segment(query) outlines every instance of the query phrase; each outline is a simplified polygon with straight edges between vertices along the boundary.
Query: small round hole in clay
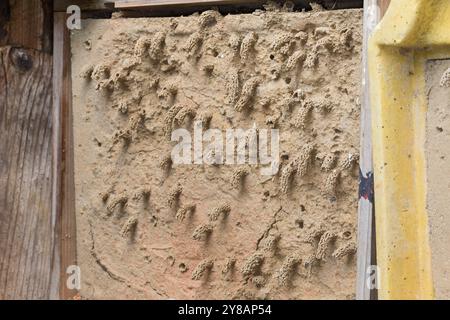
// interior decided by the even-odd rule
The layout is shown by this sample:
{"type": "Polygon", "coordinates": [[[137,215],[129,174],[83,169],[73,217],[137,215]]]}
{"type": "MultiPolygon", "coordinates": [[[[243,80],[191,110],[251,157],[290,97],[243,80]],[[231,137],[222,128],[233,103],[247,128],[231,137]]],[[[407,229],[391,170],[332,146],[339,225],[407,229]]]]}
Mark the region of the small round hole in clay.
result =
{"type": "Polygon", "coordinates": [[[180,263],[178,266],[180,271],[181,272],[183,273],[187,271],[187,268],[185,264],[184,263],[180,263]]]}
{"type": "Polygon", "coordinates": [[[343,238],[348,239],[350,239],[352,234],[351,233],[350,231],[345,231],[343,234],[343,238]]]}

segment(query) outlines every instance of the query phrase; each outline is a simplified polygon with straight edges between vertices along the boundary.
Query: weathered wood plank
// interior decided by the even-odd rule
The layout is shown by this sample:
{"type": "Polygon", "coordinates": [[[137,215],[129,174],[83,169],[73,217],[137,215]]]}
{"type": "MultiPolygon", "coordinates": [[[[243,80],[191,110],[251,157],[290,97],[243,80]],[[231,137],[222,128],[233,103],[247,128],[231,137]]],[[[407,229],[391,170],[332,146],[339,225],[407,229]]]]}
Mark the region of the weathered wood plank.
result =
{"type": "Polygon", "coordinates": [[[321,4],[327,9],[336,9],[355,8],[362,8],[363,6],[363,0],[319,0],[315,2],[317,2],[321,4]]]}
{"type": "Polygon", "coordinates": [[[10,10],[9,2],[7,1],[1,1],[0,4],[0,46],[4,46],[7,45],[9,30],[10,10]]]}
{"type": "Polygon", "coordinates": [[[60,1],[55,1],[54,6],[54,11],[57,12],[66,12],[68,6],[72,5],[76,5],[79,6],[82,11],[87,10],[99,10],[112,9],[114,1],[112,0],[58,0],[60,1]]]}
{"type": "Polygon", "coordinates": [[[142,0],[140,1],[137,0],[133,1],[115,1],[115,8],[120,9],[148,8],[160,7],[175,6],[188,6],[213,5],[211,6],[220,5],[227,5],[231,4],[236,5],[240,5],[252,3],[262,3],[265,1],[257,0],[242,1],[238,0],[152,0],[148,1],[142,0]]]}
{"type": "MultiPolygon", "coordinates": [[[[139,9],[169,7],[200,7],[226,5],[237,5],[242,6],[259,4],[263,4],[267,2],[266,0],[248,0],[244,1],[240,0],[115,0],[61,0],[54,3],[54,12],[66,12],[67,7],[71,5],[78,5],[82,11],[111,11],[115,7],[122,10],[129,9],[139,9]]],[[[316,0],[328,9],[336,9],[362,7],[363,0],[316,0]]],[[[294,0],[294,2],[305,6],[310,2],[307,0],[294,0]]]]}
{"type": "MultiPolygon", "coordinates": [[[[260,4],[264,4],[268,2],[265,0],[248,0],[244,1],[240,0],[119,0],[115,2],[115,8],[124,10],[127,9],[143,9],[169,7],[191,7],[210,6],[231,5],[242,6],[260,4]]],[[[354,7],[362,7],[362,0],[324,0],[320,1],[315,1],[330,9],[336,9],[354,7]]],[[[304,6],[306,7],[310,1],[304,0],[293,0],[292,2],[298,5],[304,6]]]]}
{"type": "Polygon", "coordinates": [[[10,45],[39,50],[50,53],[52,49],[52,14],[52,1],[48,0],[18,0],[14,1],[8,0],[3,0],[0,5],[0,46],[10,45]]]}
{"type": "Polygon", "coordinates": [[[55,220],[51,210],[51,133],[52,60],[50,54],[52,50],[52,0],[8,0],[0,2],[0,135],[2,139],[0,143],[0,298],[21,299],[42,299],[50,297],[50,286],[53,270],[55,236],[54,229],[55,220]]]}
{"type": "Polygon", "coordinates": [[[2,47],[0,51],[0,134],[2,138],[0,142],[0,299],[48,299],[52,267],[54,244],[54,218],[51,212],[51,170],[52,160],[51,139],[52,131],[51,118],[52,96],[52,59],[49,54],[29,49],[2,47]]]}
{"type": "Polygon", "coordinates": [[[54,108],[53,113],[54,133],[53,138],[54,162],[54,185],[53,210],[57,211],[58,221],[58,228],[60,236],[59,247],[60,266],[59,289],[59,297],[62,299],[69,299],[74,297],[78,291],[69,289],[66,284],[68,276],[66,272],[67,268],[72,265],[76,265],[76,232],[74,170],[72,107],[71,76],[71,68],[70,37],[69,31],[66,27],[66,13],[55,13],[54,18],[54,62],[53,77],[54,89],[53,102],[54,108]]]}

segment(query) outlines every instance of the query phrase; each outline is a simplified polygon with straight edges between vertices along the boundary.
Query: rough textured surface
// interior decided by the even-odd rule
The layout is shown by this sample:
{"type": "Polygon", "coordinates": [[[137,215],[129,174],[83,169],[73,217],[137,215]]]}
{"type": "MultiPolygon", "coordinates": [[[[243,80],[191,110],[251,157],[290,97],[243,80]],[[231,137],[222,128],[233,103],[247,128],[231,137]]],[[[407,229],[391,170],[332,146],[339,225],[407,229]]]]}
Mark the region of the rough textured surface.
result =
{"type": "Polygon", "coordinates": [[[85,20],[83,30],[73,33],[73,74],[78,254],[82,275],[81,295],[85,298],[229,298],[346,299],[354,297],[355,277],[355,260],[352,253],[337,259],[331,253],[355,239],[358,165],[345,165],[350,154],[357,154],[359,143],[359,108],[361,29],[361,10],[302,13],[266,12],[222,17],[213,13],[211,20],[194,16],[177,18],[85,20]],[[168,160],[173,144],[170,140],[170,131],[181,126],[193,131],[192,119],[208,119],[209,127],[224,130],[231,128],[280,128],[281,169],[274,177],[260,175],[259,165],[242,165],[243,171],[232,165],[177,165],[168,160]],[[122,227],[131,216],[137,219],[133,236],[121,237],[122,227]],[[147,53],[156,34],[163,31],[165,38],[151,58],[147,53]],[[148,200],[133,199],[133,195],[144,186],[152,188],[148,200]],[[327,231],[334,236],[321,244],[320,260],[315,258],[320,235],[327,231]],[[300,127],[296,128],[296,116],[306,104],[309,110],[301,119],[300,127]],[[124,198],[128,199],[108,212],[108,207],[114,200],[124,198]],[[180,213],[179,209],[188,205],[196,207],[190,214],[180,213]],[[290,165],[292,169],[282,187],[281,175],[290,165]],[[324,230],[318,236],[309,237],[312,229],[324,230]],[[220,218],[211,220],[211,213],[218,213],[220,218]],[[85,78],[87,70],[93,70],[91,77],[85,78]],[[226,203],[227,215],[219,207],[226,203]]]}
{"type": "Polygon", "coordinates": [[[51,119],[52,97],[52,56],[38,51],[7,47],[2,47],[0,51],[0,135],[3,139],[0,143],[0,299],[48,299],[50,295],[50,288],[55,240],[55,223],[51,208],[52,176],[52,153],[51,142],[52,126],[51,119]]]}
{"type": "Polygon", "coordinates": [[[448,250],[450,222],[450,217],[448,210],[450,203],[448,192],[450,185],[450,168],[448,164],[450,157],[450,88],[445,85],[442,80],[450,67],[450,60],[441,60],[427,62],[427,89],[429,100],[427,115],[426,144],[427,168],[427,209],[429,218],[430,234],[430,241],[432,256],[432,270],[434,281],[435,294],[437,299],[450,299],[450,255],[448,250]]]}

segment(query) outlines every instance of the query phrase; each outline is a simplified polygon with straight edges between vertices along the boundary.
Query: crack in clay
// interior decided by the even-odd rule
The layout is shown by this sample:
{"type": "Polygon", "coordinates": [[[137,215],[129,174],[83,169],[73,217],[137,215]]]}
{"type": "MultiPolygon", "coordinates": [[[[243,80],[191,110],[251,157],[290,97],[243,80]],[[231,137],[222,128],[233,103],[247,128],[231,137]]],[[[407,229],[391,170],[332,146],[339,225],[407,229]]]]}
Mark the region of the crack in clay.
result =
{"type": "Polygon", "coordinates": [[[119,282],[125,283],[126,281],[125,279],[117,275],[108,268],[101,260],[98,256],[95,250],[95,243],[93,229],[92,223],[89,221],[88,223],[90,227],[89,233],[91,237],[91,251],[90,249],[91,254],[95,261],[100,267],[110,278],[119,282]]]}
{"type": "MultiPolygon", "coordinates": [[[[90,252],[96,263],[110,278],[121,283],[125,283],[129,286],[131,286],[125,278],[122,277],[116,274],[112,271],[111,272],[110,268],[103,263],[95,250],[95,240],[92,223],[88,220],[89,227],[90,225],[89,233],[91,237],[91,248],[90,252]]],[[[163,293],[151,286],[151,288],[157,295],[161,297],[166,298],[168,297],[167,294],[163,293]]],[[[144,291],[143,289],[136,288],[139,290],[144,291]]]]}
{"type": "Polygon", "coordinates": [[[256,243],[256,247],[255,250],[259,250],[260,243],[264,238],[268,236],[269,233],[275,225],[279,220],[277,220],[277,215],[281,212],[285,212],[281,206],[280,207],[274,214],[271,222],[264,232],[263,233],[258,239],[256,243]]]}

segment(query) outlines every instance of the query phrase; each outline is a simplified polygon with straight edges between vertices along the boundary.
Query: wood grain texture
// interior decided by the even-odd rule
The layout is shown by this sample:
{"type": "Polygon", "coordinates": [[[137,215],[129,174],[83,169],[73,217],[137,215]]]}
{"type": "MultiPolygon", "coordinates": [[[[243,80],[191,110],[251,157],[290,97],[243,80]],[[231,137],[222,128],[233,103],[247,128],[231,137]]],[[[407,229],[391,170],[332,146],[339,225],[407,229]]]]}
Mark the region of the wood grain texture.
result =
{"type": "Polygon", "coordinates": [[[73,5],[78,5],[82,11],[89,10],[98,10],[111,9],[113,6],[114,1],[112,0],[59,0],[54,2],[54,11],[57,12],[66,12],[68,6],[73,5]]]}
{"type": "Polygon", "coordinates": [[[7,45],[9,29],[10,13],[10,6],[8,1],[0,1],[0,46],[4,46],[7,45]]]}
{"type": "MultiPolygon", "coordinates": [[[[67,7],[71,5],[78,5],[82,11],[91,11],[106,10],[110,11],[114,6],[121,9],[142,8],[151,7],[149,8],[162,7],[167,7],[180,6],[184,7],[188,6],[223,5],[230,5],[228,4],[243,6],[256,3],[263,4],[267,2],[266,0],[194,0],[112,0],[59,0],[54,3],[54,12],[66,12],[67,7]]],[[[338,9],[347,8],[362,7],[363,0],[316,0],[329,9],[338,9]]],[[[293,2],[303,5],[307,5],[310,1],[306,0],[294,0],[293,2]]]]}
{"type": "Polygon", "coordinates": [[[60,272],[59,281],[59,297],[62,299],[71,299],[78,293],[77,290],[72,290],[68,288],[66,284],[68,275],[66,271],[69,266],[77,264],[76,245],[75,189],[74,180],[73,128],[72,113],[71,68],[70,35],[69,31],[66,27],[66,13],[55,13],[54,18],[54,62],[53,77],[54,89],[53,102],[54,106],[53,115],[53,122],[55,128],[53,138],[54,162],[54,186],[53,209],[57,214],[57,228],[60,236],[58,244],[59,268],[60,272]]]}
{"type": "Polygon", "coordinates": [[[52,133],[51,115],[52,103],[52,59],[49,54],[29,49],[2,47],[0,51],[0,138],[0,210],[0,299],[48,299],[52,270],[54,247],[54,227],[55,221],[51,211],[52,175],[51,171],[52,163],[51,137],[52,133]]]}
{"type": "Polygon", "coordinates": [[[52,14],[52,1],[48,0],[2,0],[0,6],[0,46],[8,45],[34,49],[50,53],[52,49],[52,14]]]}
{"type": "MultiPolygon", "coordinates": [[[[187,6],[208,6],[231,5],[242,6],[267,3],[267,0],[248,0],[244,1],[240,0],[119,0],[115,2],[115,8],[122,9],[139,9],[164,7],[187,6]]],[[[362,7],[362,0],[323,0],[321,1],[315,1],[330,9],[335,9],[355,7],[362,7]]],[[[293,3],[303,6],[307,6],[310,1],[304,0],[294,0],[293,3]]]]}
{"type": "Polygon", "coordinates": [[[240,0],[147,0],[135,0],[131,1],[115,1],[115,8],[120,9],[132,9],[160,7],[177,6],[190,6],[213,5],[211,6],[220,5],[242,5],[249,4],[262,3],[265,1],[257,0],[242,1],[240,0]]]}
{"type": "Polygon", "coordinates": [[[363,0],[318,0],[315,2],[319,3],[327,9],[336,9],[355,8],[362,8],[363,6],[363,0]]]}

